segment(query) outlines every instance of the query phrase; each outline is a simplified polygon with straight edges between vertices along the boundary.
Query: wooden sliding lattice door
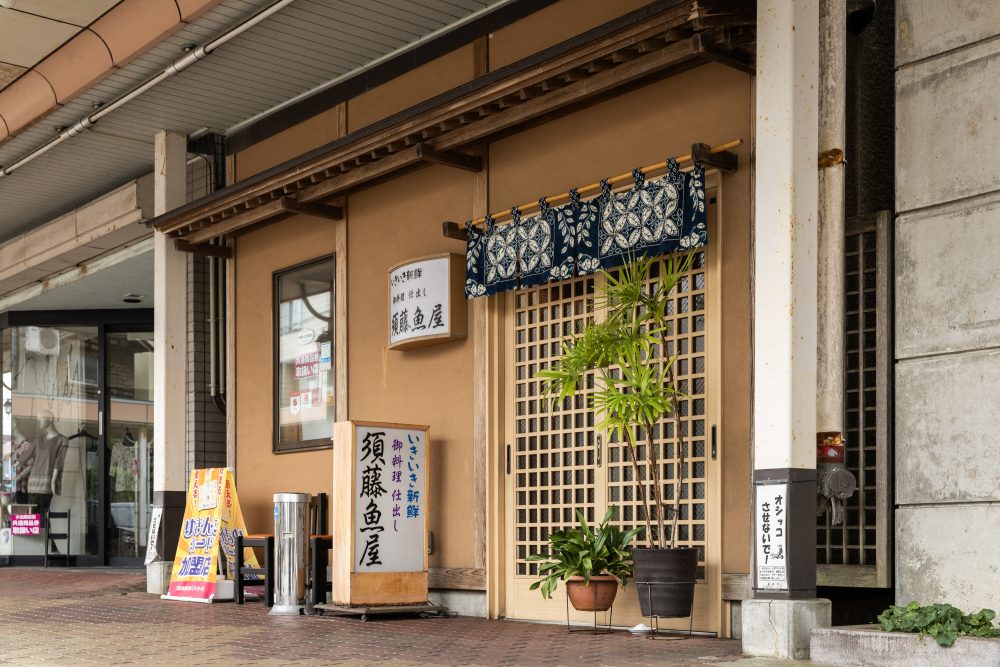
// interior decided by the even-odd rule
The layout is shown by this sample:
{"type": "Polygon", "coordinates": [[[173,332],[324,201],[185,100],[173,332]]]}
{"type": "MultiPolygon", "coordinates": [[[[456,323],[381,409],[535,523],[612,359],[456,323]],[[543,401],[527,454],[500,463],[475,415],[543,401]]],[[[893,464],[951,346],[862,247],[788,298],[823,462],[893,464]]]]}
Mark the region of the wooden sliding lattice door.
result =
{"type": "MultiPolygon", "coordinates": [[[[507,617],[556,621],[566,619],[563,585],[549,602],[528,587],[537,579],[538,564],[527,562],[526,558],[545,549],[551,532],[577,525],[576,512],[581,510],[590,524],[599,521],[609,506],[618,507],[617,524],[627,528],[644,524],[633,480],[635,473],[625,445],[599,431],[588,401],[596,383],[590,376],[575,396],[553,404],[541,396],[542,384],[534,375],[558,359],[563,340],[603,313],[594,310],[594,298],[601,276],[587,276],[514,292],[506,296],[507,383],[506,492],[506,613],[507,617]]],[[[676,493],[682,498],[678,530],[679,545],[699,547],[701,553],[694,622],[697,631],[720,632],[720,549],[719,482],[721,461],[712,446],[712,433],[718,422],[721,376],[719,369],[718,253],[713,245],[698,253],[694,264],[673,295],[666,354],[657,349],[655,364],[677,354],[675,370],[680,387],[687,396],[681,401],[682,437],[687,456],[683,487],[679,481],[678,440],[672,417],[662,421],[653,432],[653,445],[659,449],[664,496],[671,505],[676,493]]],[[[619,593],[613,616],[614,625],[633,625],[641,621],[635,586],[631,585],[619,593]]],[[[571,612],[573,620],[590,623],[593,615],[571,612]]],[[[645,462],[639,471],[648,486],[652,481],[645,462]]],[[[646,442],[639,442],[640,458],[645,456],[646,442]]],[[[714,206],[709,206],[709,220],[714,220],[714,206]]],[[[687,627],[686,620],[674,625],[687,627]]]]}

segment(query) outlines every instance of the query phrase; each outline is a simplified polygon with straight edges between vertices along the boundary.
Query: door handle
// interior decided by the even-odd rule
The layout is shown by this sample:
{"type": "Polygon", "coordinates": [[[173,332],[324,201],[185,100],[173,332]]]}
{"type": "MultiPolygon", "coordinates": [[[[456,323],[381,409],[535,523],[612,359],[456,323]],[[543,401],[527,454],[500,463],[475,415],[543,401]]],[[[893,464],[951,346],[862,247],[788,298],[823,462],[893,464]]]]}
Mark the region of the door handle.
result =
{"type": "Polygon", "coordinates": [[[717,441],[717,426],[712,424],[711,431],[711,457],[713,461],[717,460],[718,456],[717,441]]]}
{"type": "Polygon", "coordinates": [[[506,446],[506,474],[509,475],[511,474],[511,445],[508,443],[506,446]]]}
{"type": "Polygon", "coordinates": [[[597,434],[596,439],[596,463],[597,467],[601,467],[602,465],[603,439],[601,434],[597,434]]]}

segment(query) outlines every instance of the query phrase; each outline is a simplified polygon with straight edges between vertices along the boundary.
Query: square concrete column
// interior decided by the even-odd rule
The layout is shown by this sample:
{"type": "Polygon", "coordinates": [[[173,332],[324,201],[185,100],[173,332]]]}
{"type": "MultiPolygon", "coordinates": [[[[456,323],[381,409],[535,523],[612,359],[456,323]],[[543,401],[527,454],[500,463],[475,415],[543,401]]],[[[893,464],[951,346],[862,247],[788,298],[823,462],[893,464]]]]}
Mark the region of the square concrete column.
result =
{"type": "Polygon", "coordinates": [[[754,491],[754,598],[742,604],[744,651],[753,655],[786,658],[807,657],[810,627],[829,624],[829,602],[816,600],[815,516],[816,504],[817,333],[819,0],[759,0],[757,34],[754,290],[754,491]]]}
{"type": "MultiPolygon", "coordinates": [[[[157,541],[158,559],[147,567],[147,590],[151,593],[166,593],[184,509],[186,484],[185,446],[186,428],[187,298],[187,264],[185,255],[174,248],[172,240],[162,233],[156,233],[154,239],[154,369],[155,377],[154,400],[154,458],[153,465],[154,511],[162,515],[157,541]]],[[[187,137],[179,133],[160,131],[155,135],[154,214],[160,215],[186,203],[186,173],[187,137]]]]}

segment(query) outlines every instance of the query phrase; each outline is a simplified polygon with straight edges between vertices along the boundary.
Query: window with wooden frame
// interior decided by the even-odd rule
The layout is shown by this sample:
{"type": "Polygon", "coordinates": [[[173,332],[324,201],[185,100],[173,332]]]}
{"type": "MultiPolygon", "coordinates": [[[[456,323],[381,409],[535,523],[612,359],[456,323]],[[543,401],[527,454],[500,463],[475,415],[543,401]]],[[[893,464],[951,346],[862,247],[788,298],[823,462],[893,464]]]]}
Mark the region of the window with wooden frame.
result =
{"type": "Polygon", "coordinates": [[[273,281],[273,353],[274,385],[273,390],[274,420],[273,451],[278,453],[330,447],[337,411],[335,329],[336,306],[335,301],[335,256],[329,256],[274,273],[273,281]]]}
{"type": "Polygon", "coordinates": [[[848,220],[845,241],[845,443],[846,467],[857,479],[857,490],[845,503],[843,524],[834,527],[829,512],[817,518],[817,583],[822,586],[891,587],[892,538],[889,463],[891,435],[891,386],[892,364],[891,322],[892,306],[891,213],[880,212],[848,220]]]}

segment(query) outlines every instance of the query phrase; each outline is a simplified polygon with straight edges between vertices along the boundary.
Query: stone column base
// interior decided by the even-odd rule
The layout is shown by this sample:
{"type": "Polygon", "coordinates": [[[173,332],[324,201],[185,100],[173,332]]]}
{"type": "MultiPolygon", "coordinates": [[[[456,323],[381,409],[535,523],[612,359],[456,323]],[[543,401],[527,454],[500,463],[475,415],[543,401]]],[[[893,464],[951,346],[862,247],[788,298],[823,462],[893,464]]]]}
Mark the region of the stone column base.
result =
{"type": "Polygon", "coordinates": [[[173,561],[154,561],[146,567],[147,573],[147,593],[161,595],[166,594],[168,590],[173,561]]]}
{"type": "Polygon", "coordinates": [[[741,606],[742,620],[742,647],[745,655],[786,659],[809,659],[810,633],[813,628],[831,626],[832,603],[825,599],[804,599],[782,600],[752,599],[743,601],[741,606]]]}

